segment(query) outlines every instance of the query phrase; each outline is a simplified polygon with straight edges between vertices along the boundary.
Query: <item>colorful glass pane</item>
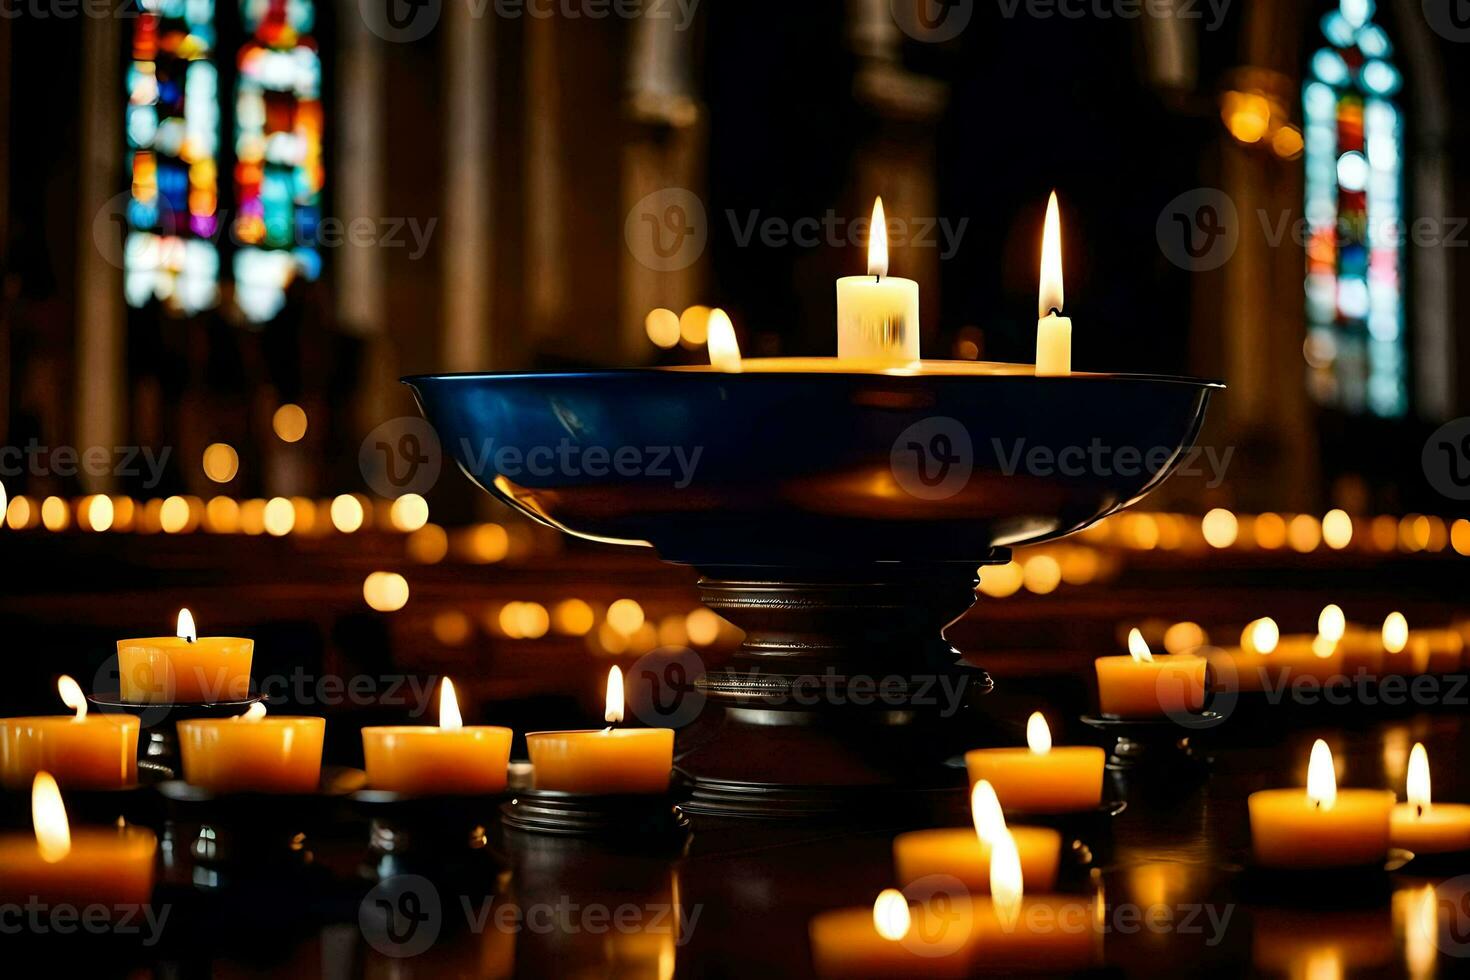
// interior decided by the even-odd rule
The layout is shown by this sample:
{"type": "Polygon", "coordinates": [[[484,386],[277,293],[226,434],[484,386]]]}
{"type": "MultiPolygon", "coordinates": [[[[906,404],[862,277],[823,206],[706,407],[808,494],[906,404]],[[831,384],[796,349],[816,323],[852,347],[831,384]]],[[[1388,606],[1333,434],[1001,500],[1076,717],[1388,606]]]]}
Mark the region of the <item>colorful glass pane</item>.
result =
{"type": "Polygon", "coordinates": [[[1402,83],[1398,72],[1388,60],[1393,50],[1385,32],[1372,22],[1372,0],[1344,0],[1323,19],[1322,30],[1328,45],[1311,57],[1311,76],[1303,90],[1305,129],[1305,214],[1310,227],[1306,258],[1306,291],[1308,387],[1318,401],[1350,412],[1397,418],[1408,410],[1408,374],[1402,285],[1403,245],[1401,201],[1403,130],[1401,113],[1393,98],[1402,83]]]}
{"type": "Polygon", "coordinates": [[[125,296],[130,305],[141,306],[154,297],[173,310],[188,314],[213,306],[218,297],[219,260],[214,241],[218,219],[217,159],[219,124],[217,73],[212,59],[215,40],[213,0],[142,0],[133,28],[132,49],[126,79],[128,101],[125,120],[130,191],[126,215],[128,231],[124,250],[125,296]]]}
{"type": "Polygon", "coordinates": [[[240,49],[236,92],[235,183],[237,211],[233,231],[239,247],[234,259],[236,302],[247,318],[260,322],[274,316],[284,305],[286,288],[296,276],[317,277],[321,264],[317,240],[323,186],[321,77],[320,58],[311,32],[316,14],[313,0],[241,0],[242,19],[250,38],[240,49]]]}

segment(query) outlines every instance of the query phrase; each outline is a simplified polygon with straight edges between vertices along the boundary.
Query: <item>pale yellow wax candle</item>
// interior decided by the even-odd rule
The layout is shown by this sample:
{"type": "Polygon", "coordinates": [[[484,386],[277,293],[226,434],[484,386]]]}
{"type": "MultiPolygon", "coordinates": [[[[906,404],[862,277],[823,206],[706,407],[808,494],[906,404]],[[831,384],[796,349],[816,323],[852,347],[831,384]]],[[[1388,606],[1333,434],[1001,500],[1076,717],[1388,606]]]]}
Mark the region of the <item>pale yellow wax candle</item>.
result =
{"type": "Polygon", "coordinates": [[[919,285],[913,280],[888,276],[888,247],[885,217],[880,197],[875,201],[868,243],[868,275],[838,278],[837,283],[838,359],[854,368],[905,365],[920,359],[919,285]]]}
{"type": "Polygon", "coordinates": [[[982,779],[988,780],[994,788],[1002,807],[1009,811],[1048,813],[1078,811],[1097,807],[1101,802],[1105,757],[1104,750],[1095,746],[1052,747],[1049,728],[1043,716],[1037,711],[1029,717],[1027,729],[1028,748],[992,748],[971,750],[964,755],[972,785],[982,779]]]}
{"type": "Polygon", "coordinates": [[[1064,304],[1064,293],[1059,206],[1054,190],[1049,197],[1043,232],[1036,359],[1036,376],[1063,376],[1071,373],[1071,342],[1072,320],[1061,315],[1064,304]]]}
{"type": "Polygon", "coordinates": [[[1025,880],[1037,889],[1046,890],[1054,886],[1059,868],[1062,842],[1059,832],[1049,828],[1017,826],[1008,829],[997,797],[990,783],[982,779],[974,785],[971,796],[972,827],[919,830],[898,835],[893,842],[893,856],[898,883],[906,889],[921,879],[935,875],[953,876],[973,893],[989,892],[993,843],[1000,833],[1009,829],[1017,849],[1025,880]]]}
{"type": "Polygon", "coordinates": [[[176,636],[117,640],[121,700],[133,703],[214,703],[243,700],[249,696],[253,640],[233,637],[198,637],[190,610],[184,609],[179,612],[176,636]]]}
{"type": "Polygon", "coordinates": [[[361,729],[368,786],[375,789],[415,795],[442,794],[448,795],[493,794],[506,790],[513,730],[498,726],[464,726],[451,680],[446,676],[441,684],[439,726],[369,726],[361,729]]]}
{"type": "Polygon", "coordinates": [[[320,717],[278,716],[266,718],[264,704],[257,703],[244,715],[221,719],[194,719],[180,721],[177,726],[185,781],[216,793],[257,792],[305,794],[315,792],[319,786],[325,719],[320,717]]]}
{"type": "Polygon", "coordinates": [[[1391,790],[1338,790],[1331,752],[1325,742],[1318,739],[1312,749],[1306,790],[1280,789],[1259,791],[1247,797],[1254,858],[1264,867],[1298,869],[1371,865],[1385,860],[1390,841],[1390,813],[1396,798],[1391,790]]]}
{"type": "Polygon", "coordinates": [[[1105,715],[1128,718],[1146,718],[1179,713],[1198,713],[1203,709],[1208,664],[1205,659],[1188,655],[1153,655],[1139,630],[1131,629],[1128,640],[1129,656],[1098,657],[1094,662],[1098,685],[1100,710],[1105,715]]]}
{"type": "Polygon", "coordinates": [[[73,716],[16,717],[0,719],[0,784],[12,790],[30,786],[37,772],[50,772],[62,787],[84,789],[104,789],[131,786],[137,782],[137,748],[140,720],[130,716],[89,714],[85,696],[73,678],[64,675],[57,681],[61,700],[77,713],[73,716]]]}
{"type": "Polygon", "coordinates": [[[1427,754],[1422,743],[1415,743],[1409,758],[1406,787],[1407,803],[1395,805],[1391,815],[1390,836],[1392,845],[1420,854],[1470,851],[1470,804],[1432,804],[1431,799],[1431,783],[1427,754]]]}
{"type": "Polygon", "coordinates": [[[528,733],[527,739],[528,752],[533,769],[533,785],[536,790],[592,794],[655,794],[667,792],[671,775],[674,731],[666,728],[636,729],[618,729],[610,726],[623,720],[624,703],[622,672],[615,666],[609,671],[605,716],[609,728],[594,730],[528,733]]]}
{"type": "Polygon", "coordinates": [[[33,832],[0,835],[0,905],[23,905],[37,900],[49,906],[106,907],[110,914],[129,914],[119,906],[139,906],[150,901],[154,879],[157,838],[151,831],[133,827],[71,829],[57,783],[47,772],[35,775],[31,788],[33,832]]]}

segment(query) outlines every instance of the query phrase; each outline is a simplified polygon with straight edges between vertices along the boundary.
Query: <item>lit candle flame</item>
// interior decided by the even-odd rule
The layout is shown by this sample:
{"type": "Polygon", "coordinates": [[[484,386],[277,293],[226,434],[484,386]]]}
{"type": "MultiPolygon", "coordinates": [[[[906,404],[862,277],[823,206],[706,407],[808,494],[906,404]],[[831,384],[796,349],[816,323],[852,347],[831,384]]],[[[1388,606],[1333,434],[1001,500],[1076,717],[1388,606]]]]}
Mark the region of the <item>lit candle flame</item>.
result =
{"type": "Polygon", "coordinates": [[[1331,656],[1335,652],[1338,641],[1319,633],[1313,638],[1312,645],[1312,651],[1314,655],[1320,659],[1325,659],[1331,656]]]}
{"type": "Polygon", "coordinates": [[[1319,613],[1318,626],[1318,635],[1334,644],[1344,636],[1346,627],[1345,613],[1337,604],[1329,604],[1319,613]]]}
{"type": "Polygon", "coordinates": [[[1269,617],[1263,617],[1248,624],[1242,636],[1241,647],[1262,655],[1273,653],[1279,642],[1279,628],[1273,619],[1269,617]]]}
{"type": "Polygon", "coordinates": [[[1138,628],[1132,628],[1128,637],[1128,646],[1131,657],[1136,662],[1152,663],[1154,659],[1150,649],[1138,628]]]}
{"type": "Polygon", "coordinates": [[[1408,626],[1406,618],[1402,613],[1396,611],[1391,613],[1385,618],[1382,628],[1382,642],[1385,649],[1388,653],[1396,654],[1404,650],[1408,640],[1408,626]]]}
{"type": "Polygon", "coordinates": [[[875,929],[880,936],[891,941],[898,941],[906,936],[910,928],[911,916],[907,900],[899,890],[890,888],[880,892],[873,905],[873,920],[875,929]]]}
{"type": "Polygon", "coordinates": [[[182,608],[178,615],[176,631],[176,636],[192,643],[197,641],[197,630],[193,616],[187,608],[182,608]]]}
{"type": "Polygon", "coordinates": [[[1027,728],[1027,743],[1032,753],[1039,755],[1046,755],[1052,748],[1052,739],[1049,727],[1043,715],[1039,712],[1033,712],[1028,719],[1027,728]]]}
{"type": "Polygon", "coordinates": [[[266,717],[268,710],[266,706],[263,702],[256,702],[248,707],[246,711],[239,715],[233,716],[231,720],[237,722],[254,724],[259,722],[266,717]]]}
{"type": "Polygon", "coordinates": [[[992,845],[998,836],[1005,833],[1007,829],[1001,805],[991,783],[987,780],[981,779],[973,786],[971,794],[971,813],[979,841],[992,845]]]}
{"type": "Polygon", "coordinates": [[[624,721],[624,687],[622,671],[618,666],[614,665],[609,672],[606,688],[606,702],[604,718],[609,725],[624,721]]]}
{"type": "Polygon", "coordinates": [[[34,832],[40,857],[47,863],[56,863],[66,858],[71,849],[71,838],[68,819],[59,788],[53,776],[46,771],[40,771],[34,776],[32,794],[32,812],[34,832]]]}
{"type": "Polygon", "coordinates": [[[1041,263],[1039,298],[1039,315],[1044,318],[1054,311],[1060,313],[1064,306],[1064,297],[1060,221],[1057,194],[1053,191],[1049,197],[1044,226],[1041,263]]]}
{"type": "Polygon", "coordinates": [[[1411,751],[1408,764],[1406,789],[1409,803],[1417,807],[1420,814],[1431,805],[1431,781],[1427,753],[1422,743],[1416,742],[1411,751]]]}
{"type": "Polygon", "coordinates": [[[1309,800],[1323,810],[1331,809],[1335,803],[1337,793],[1336,778],[1333,758],[1330,748],[1324,740],[1318,738],[1313,745],[1310,756],[1307,783],[1307,795],[1309,800]]]}
{"type": "Polygon", "coordinates": [[[1018,850],[1012,834],[1008,831],[1003,831],[992,844],[989,874],[990,891],[997,917],[1005,929],[1011,930],[1017,924],[1024,889],[1021,865],[1018,850]]]}
{"type": "Polygon", "coordinates": [[[710,313],[707,330],[707,348],[711,364],[718,370],[727,373],[740,373],[742,369],[742,360],[738,341],[730,318],[722,309],[716,308],[710,313]]]}
{"type": "Polygon", "coordinates": [[[80,687],[74,679],[67,675],[62,675],[58,678],[57,685],[59,695],[64,704],[76,712],[75,720],[80,721],[86,718],[88,710],[87,701],[80,687]]]}
{"type": "Polygon", "coordinates": [[[887,274],[889,262],[886,228],[886,218],[880,196],[875,198],[870,227],[868,247],[868,274],[880,278],[887,274]]]}
{"type": "Polygon", "coordinates": [[[441,730],[460,730],[463,726],[463,721],[454,686],[450,678],[445,676],[441,684],[439,699],[439,726],[441,730]]]}

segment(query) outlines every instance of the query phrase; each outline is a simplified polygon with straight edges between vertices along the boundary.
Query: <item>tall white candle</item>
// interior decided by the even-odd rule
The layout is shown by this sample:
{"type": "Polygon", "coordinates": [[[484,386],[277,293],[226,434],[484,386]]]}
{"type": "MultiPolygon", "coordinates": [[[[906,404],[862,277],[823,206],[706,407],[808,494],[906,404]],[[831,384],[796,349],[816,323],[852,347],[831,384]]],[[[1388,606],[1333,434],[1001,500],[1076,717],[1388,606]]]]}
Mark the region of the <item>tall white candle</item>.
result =
{"type": "Polygon", "coordinates": [[[1036,376],[1057,376],[1071,374],[1071,318],[1061,316],[1064,300],[1059,211],[1056,193],[1052,192],[1049,199],[1044,226],[1039,296],[1039,316],[1037,332],[1036,376]]]}
{"type": "Polygon", "coordinates": [[[838,356],[840,360],[857,362],[865,366],[901,366],[920,358],[919,285],[913,280],[888,276],[888,248],[885,217],[880,197],[875,201],[868,245],[868,275],[844,277],[837,279],[838,356]]]}

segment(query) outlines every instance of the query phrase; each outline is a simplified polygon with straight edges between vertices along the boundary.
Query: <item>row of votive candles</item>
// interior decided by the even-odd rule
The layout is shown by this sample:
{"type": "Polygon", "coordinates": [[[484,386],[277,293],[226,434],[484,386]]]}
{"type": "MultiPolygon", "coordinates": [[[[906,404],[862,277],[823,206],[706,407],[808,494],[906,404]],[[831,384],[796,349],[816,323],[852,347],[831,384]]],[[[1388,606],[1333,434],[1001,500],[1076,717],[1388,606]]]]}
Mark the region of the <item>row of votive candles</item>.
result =
{"type": "MultiPolygon", "coordinates": [[[[1104,753],[1095,747],[1052,748],[1043,718],[1032,715],[1030,749],[984,749],[968,752],[973,827],[924,830],[903,833],[893,840],[893,865],[901,889],[885,889],[871,908],[840,909],[815,916],[809,928],[815,965],[820,976],[968,976],[981,956],[987,969],[1080,970],[1094,964],[1100,956],[1102,903],[1095,894],[1052,894],[1061,866],[1063,836],[1051,827],[1007,826],[1004,813],[1051,814],[1089,809],[1100,804],[1104,753]]],[[[1398,803],[1392,790],[1338,789],[1333,758],[1326,743],[1318,739],[1311,753],[1307,788],[1263,790],[1249,795],[1248,808],[1254,861],[1263,868],[1299,870],[1383,866],[1391,846],[1423,854],[1470,853],[1470,805],[1431,803],[1427,752],[1417,743],[1410,754],[1407,803],[1398,803]]]]}
{"type": "MultiPolygon", "coordinates": [[[[310,793],[318,789],[326,721],[323,717],[271,716],[259,702],[241,714],[227,718],[182,720],[177,723],[184,780],[212,792],[310,793]]],[[[369,726],[361,730],[368,787],[407,794],[493,794],[506,790],[513,730],[500,726],[464,725],[452,682],[446,677],[440,687],[438,726],[369,726]]],[[[138,719],[129,716],[89,714],[80,687],[64,675],[57,684],[62,700],[76,715],[0,719],[0,782],[13,789],[27,785],[38,771],[50,772],[62,786],[81,789],[123,788],[137,783],[138,719]]],[[[613,667],[609,675],[606,729],[528,733],[527,742],[536,790],[591,794],[653,794],[667,792],[672,769],[673,729],[612,727],[623,718],[621,669],[613,667]]]]}

